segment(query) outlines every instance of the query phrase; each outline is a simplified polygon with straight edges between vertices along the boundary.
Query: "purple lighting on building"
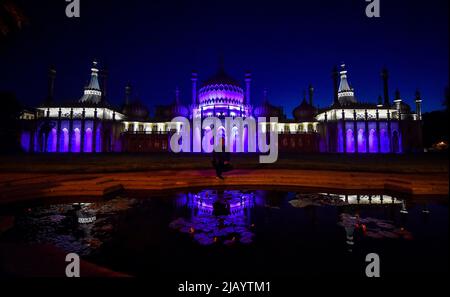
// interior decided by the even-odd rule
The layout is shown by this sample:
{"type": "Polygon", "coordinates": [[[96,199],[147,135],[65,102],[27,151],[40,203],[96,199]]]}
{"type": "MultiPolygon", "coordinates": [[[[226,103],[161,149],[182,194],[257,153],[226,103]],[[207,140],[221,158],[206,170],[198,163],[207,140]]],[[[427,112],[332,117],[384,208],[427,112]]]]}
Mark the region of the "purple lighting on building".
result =
{"type": "Polygon", "coordinates": [[[48,135],[47,144],[47,152],[56,152],[57,138],[57,133],[55,128],[52,128],[48,135]]]}
{"type": "Polygon", "coordinates": [[[358,152],[361,153],[366,153],[366,141],[365,134],[363,129],[359,129],[358,132],[357,138],[358,144],[358,152]]]}
{"type": "Polygon", "coordinates": [[[21,135],[21,145],[22,149],[26,152],[29,152],[30,150],[30,132],[26,131],[23,131],[21,135]]]}
{"type": "Polygon", "coordinates": [[[61,149],[60,147],[61,152],[68,152],[69,144],[69,135],[67,127],[62,129],[61,138],[61,143],[60,141],[61,149]]]}
{"type": "Polygon", "coordinates": [[[378,149],[378,142],[376,133],[375,129],[370,129],[369,136],[369,152],[372,153],[376,153],[378,149]]]}
{"type": "Polygon", "coordinates": [[[389,153],[390,150],[389,145],[390,147],[389,138],[387,132],[385,129],[381,129],[380,133],[380,137],[381,151],[383,153],[389,153]]]}
{"type": "Polygon", "coordinates": [[[73,133],[73,137],[72,152],[80,152],[80,147],[81,137],[80,130],[79,128],[75,128],[73,133]]]}
{"type": "Polygon", "coordinates": [[[355,151],[355,145],[354,134],[352,130],[350,129],[349,128],[346,132],[346,152],[350,153],[354,153],[355,151]]]}
{"type": "Polygon", "coordinates": [[[87,128],[85,133],[84,150],[86,152],[92,152],[92,132],[91,128],[87,128]]]}

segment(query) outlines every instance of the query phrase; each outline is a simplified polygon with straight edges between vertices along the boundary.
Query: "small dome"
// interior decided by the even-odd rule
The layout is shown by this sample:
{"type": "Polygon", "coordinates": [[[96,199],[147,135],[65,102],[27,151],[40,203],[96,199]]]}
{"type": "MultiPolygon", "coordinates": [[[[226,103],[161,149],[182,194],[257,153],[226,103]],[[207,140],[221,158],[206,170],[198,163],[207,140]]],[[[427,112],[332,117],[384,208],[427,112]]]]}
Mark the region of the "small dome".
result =
{"type": "Polygon", "coordinates": [[[294,109],[293,111],[293,115],[296,121],[301,122],[310,122],[315,121],[315,117],[317,113],[317,109],[306,101],[305,97],[301,104],[294,109]]]}
{"type": "Polygon", "coordinates": [[[185,105],[181,104],[180,96],[180,92],[178,88],[176,88],[175,93],[175,99],[173,103],[168,105],[158,106],[156,109],[156,118],[160,120],[167,120],[169,121],[176,117],[181,116],[186,118],[189,117],[189,110],[185,105]]]}
{"type": "Polygon", "coordinates": [[[223,85],[228,85],[237,87],[241,87],[240,86],[239,82],[229,75],[227,74],[223,68],[221,68],[215,75],[211,77],[202,84],[202,87],[208,86],[223,85]]]}
{"type": "Polygon", "coordinates": [[[146,119],[149,115],[149,111],[148,108],[139,100],[137,99],[132,102],[123,106],[122,111],[125,115],[131,119],[140,120],[146,119]]]}
{"type": "Polygon", "coordinates": [[[278,117],[279,119],[284,118],[284,116],[282,108],[278,107],[275,106],[269,103],[267,95],[267,90],[264,90],[264,100],[262,104],[258,106],[254,109],[254,116],[257,117],[278,117]]]}

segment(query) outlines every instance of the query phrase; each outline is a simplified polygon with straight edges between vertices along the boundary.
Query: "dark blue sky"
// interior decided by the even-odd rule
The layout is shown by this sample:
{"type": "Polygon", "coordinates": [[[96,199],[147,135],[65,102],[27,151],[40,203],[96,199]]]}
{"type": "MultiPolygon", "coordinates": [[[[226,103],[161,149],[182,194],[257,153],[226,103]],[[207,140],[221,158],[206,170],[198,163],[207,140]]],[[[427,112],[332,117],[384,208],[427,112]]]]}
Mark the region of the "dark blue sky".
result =
{"type": "Polygon", "coordinates": [[[108,100],[117,106],[123,102],[125,83],[131,81],[137,94],[149,107],[173,101],[175,86],[181,87],[182,102],[190,102],[190,72],[198,69],[200,81],[206,79],[216,71],[219,55],[224,56],[226,70],[242,82],[245,69],[250,69],[253,74],[252,102],[261,102],[263,88],[268,87],[271,103],[284,107],[286,114],[291,117],[292,110],[300,101],[309,83],[315,86],[315,103],[323,107],[332,102],[331,67],[344,61],[348,65],[349,79],[359,100],[375,102],[382,89],[380,70],[384,65],[390,70],[390,93],[392,99],[396,87],[400,89],[402,97],[412,105],[416,87],[421,89],[425,111],[440,109],[449,77],[448,0],[415,1],[397,0],[381,0],[381,19],[367,18],[364,11],[367,3],[363,0],[303,1],[214,1],[139,1],[81,0],[81,19],[65,18],[65,0],[46,0],[42,1],[17,1],[29,19],[29,25],[0,44],[0,90],[13,90],[25,104],[36,105],[46,97],[47,68],[52,63],[57,67],[56,100],[71,100],[81,97],[83,87],[88,79],[91,62],[95,58],[109,69],[108,100]]]}

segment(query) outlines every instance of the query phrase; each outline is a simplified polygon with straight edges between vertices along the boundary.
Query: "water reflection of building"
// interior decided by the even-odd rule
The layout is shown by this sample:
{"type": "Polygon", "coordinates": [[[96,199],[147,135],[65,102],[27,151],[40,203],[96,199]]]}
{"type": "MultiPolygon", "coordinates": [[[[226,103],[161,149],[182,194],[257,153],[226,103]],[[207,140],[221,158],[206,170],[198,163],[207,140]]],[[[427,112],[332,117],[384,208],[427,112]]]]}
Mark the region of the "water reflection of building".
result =
{"type": "MultiPolygon", "coordinates": [[[[82,97],[78,100],[65,103],[55,101],[53,93],[56,71],[51,68],[49,78],[49,94],[44,103],[33,111],[25,110],[22,117],[23,127],[21,138],[23,150],[30,152],[144,152],[169,151],[169,136],[180,129],[180,125],[171,126],[170,121],[178,115],[191,119],[203,119],[213,116],[217,117],[223,122],[225,117],[278,117],[279,123],[271,126],[267,123],[260,124],[262,129],[272,129],[279,134],[279,150],[297,152],[381,153],[397,153],[420,150],[422,145],[421,128],[421,108],[422,101],[419,91],[414,99],[416,110],[412,111],[410,107],[396,90],[393,102],[389,97],[387,69],[382,71],[383,97],[379,97],[378,102],[363,102],[357,99],[355,91],[348,82],[348,74],[344,64],[338,73],[337,67],[333,72],[333,95],[332,104],[325,108],[318,108],[313,101],[314,87],[308,86],[308,100],[305,93],[299,105],[292,111],[293,119],[287,119],[282,107],[271,105],[266,89],[261,104],[255,104],[252,99],[251,88],[252,77],[250,72],[245,72],[243,88],[240,82],[227,74],[221,64],[217,73],[199,85],[197,72],[193,72],[191,78],[192,88],[190,104],[185,106],[182,102],[178,88],[171,104],[156,106],[156,112],[150,117],[150,112],[141,99],[134,97],[130,85],[126,85],[124,103],[121,108],[111,106],[106,99],[106,71],[100,71],[96,62],[94,62],[89,83],[84,88],[82,97]]],[[[247,129],[241,136],[236,128],[231,136],[234,150],[239,139],[244,141],[244,150],[248,149],[247,129]]],[[[211,131],[207,128],[190,133],[195,141],[211,131]]]]}
{"type": "Polygon", "coordinates": [[[239,242],[246,244],[251,243],[254,236],[252,230],[252,224],[250,218],[250,209],[254,207],[256,201],[254,193],[246,193],[235,190],[205,190],[198,193],[189,193],[179,195],[175,203],[178,208],[186,208],[190,210],[189,216],[180,217],[170,223],[170,227],[185,233],[191,234],[198,243],[205,245],[221,242],[225,244],[231,244],[239,242]]]}

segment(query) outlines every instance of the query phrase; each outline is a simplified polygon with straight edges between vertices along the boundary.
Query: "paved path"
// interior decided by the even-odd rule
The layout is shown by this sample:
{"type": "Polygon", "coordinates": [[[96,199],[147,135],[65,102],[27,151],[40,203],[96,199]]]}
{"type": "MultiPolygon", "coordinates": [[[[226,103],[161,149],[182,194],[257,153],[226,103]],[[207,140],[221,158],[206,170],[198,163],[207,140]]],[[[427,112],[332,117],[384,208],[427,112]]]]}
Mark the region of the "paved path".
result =
{"type": "Polygon", "coordinates": [[[360,190],[381,191],[385,190],[417,195],[448,195],[448,173],[422,174],[354,172],[301,170],[276,169],[244,169],[233,171],[225,175],[225,180],[215,179],[213,170],[170,170],[139,172],[111,173],[62,174],[52,173],[0,173],[0,204],[31,200],[38,198],[88,198],[99,198],[109,194],[119,193],[119,191],[168,190],[186,189],[192,187],[213,187],[222,186],[245,187],[265,187],[284,188],[289,187],[314,188],[332,190],[360,190]]]}

